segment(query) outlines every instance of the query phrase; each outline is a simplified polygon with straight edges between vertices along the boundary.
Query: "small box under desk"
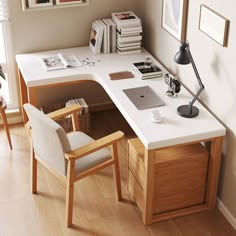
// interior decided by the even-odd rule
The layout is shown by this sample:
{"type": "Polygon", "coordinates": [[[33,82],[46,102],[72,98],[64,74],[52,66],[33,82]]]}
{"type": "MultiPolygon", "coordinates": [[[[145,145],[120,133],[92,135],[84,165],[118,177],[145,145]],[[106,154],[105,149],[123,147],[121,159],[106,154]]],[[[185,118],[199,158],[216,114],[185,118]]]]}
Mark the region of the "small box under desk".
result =
{"type": "Polygon", "coordinates": [[[144,156],[145,149],[140,140],[137,138],[128,141],[128,190],[131,197],[138,206],[142,214],[146,214],[145,191],[145,180],[150,181],[152,185],[153,200],[152,205],[152,212],[153,222],[175,217],[178,212],[184,211],[183,209],[194,207],[204,204],[206,192],[208,165],[208,152],[201,143],[192,144],[167,148],[156,151],[154,157],[154,176],[152,180],[146,178],[146,172],[144,156]]]}

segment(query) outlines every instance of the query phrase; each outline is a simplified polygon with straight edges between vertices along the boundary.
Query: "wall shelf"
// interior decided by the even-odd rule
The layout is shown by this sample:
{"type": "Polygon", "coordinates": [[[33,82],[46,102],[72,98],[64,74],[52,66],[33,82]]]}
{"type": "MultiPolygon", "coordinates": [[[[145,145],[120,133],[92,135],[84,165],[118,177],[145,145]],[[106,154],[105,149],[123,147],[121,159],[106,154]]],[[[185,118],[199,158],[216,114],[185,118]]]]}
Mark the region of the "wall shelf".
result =
{"type": "Polygon", "coordinates": [[[79,1],[74,0],[76,1],[71,0],[71,2],[65,3],[57,3],[61,0],[49,0],[49,3],[34,3],[37,0],[22,0],[22,7],[23,11],[27,12],[30,11],[36,11],[47,10],[64,8],[75,7],[85,6],[89,5],[89,0],[84,0],[79,1]],[[33,3],[31,3],[32,1],[33,3]]]}

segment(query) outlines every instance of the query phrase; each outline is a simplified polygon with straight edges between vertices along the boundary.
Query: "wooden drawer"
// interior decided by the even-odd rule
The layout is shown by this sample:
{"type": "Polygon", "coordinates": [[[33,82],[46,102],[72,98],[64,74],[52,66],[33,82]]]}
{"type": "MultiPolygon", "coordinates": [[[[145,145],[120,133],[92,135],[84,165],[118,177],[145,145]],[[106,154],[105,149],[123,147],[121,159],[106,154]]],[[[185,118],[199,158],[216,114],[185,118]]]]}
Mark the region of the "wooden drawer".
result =
{"type": "MultiPolygon", "coordinates": [[[[154,172],[153,180],[146,180],[153,182],[153,200],[152,215],[156,215],[203,204],[205,203],[205,198],[207,179],[207,175],[209,154],[205,148],[199,143],[193,144],[168,148],[155,151],[154,172]]],[[[142,212],[145,211],[143,188],[146,175],[145,171],[144,156],[145,148],[139,139],[132,139],[128,141],[128,154],[129,176],[128,185],[129,191],[134,200],[142,212]]]]}
{"type": "Polygon", "coordinates": [[[143,213],[144,209],[144,197],[143,192],[140,186],[133,175],[129,170],[128,172],[128,190],[133,200],[137,205],[142,213],[143,213]]]}
{"type": "Polygon", "coordinates": [[[144,177],[145,177],[144,160],[144,147],[140,140],[136,138],[137,139],[132,139],[128,141],[128,163],[129,169],[132,173],[138,182],[142,189],[143,189],[144,177]]]}
{"type": "Polygon", "coordinates": [[[208,159],[208,152],[200,143],[196,144],[163,150],[158,152],[156,159],[155,166],[154,198],[154,208],[153,210],[154,214],[175,210],[196,205],[203,204],[205,200],[205,193],[207,177],[208,159]]]}

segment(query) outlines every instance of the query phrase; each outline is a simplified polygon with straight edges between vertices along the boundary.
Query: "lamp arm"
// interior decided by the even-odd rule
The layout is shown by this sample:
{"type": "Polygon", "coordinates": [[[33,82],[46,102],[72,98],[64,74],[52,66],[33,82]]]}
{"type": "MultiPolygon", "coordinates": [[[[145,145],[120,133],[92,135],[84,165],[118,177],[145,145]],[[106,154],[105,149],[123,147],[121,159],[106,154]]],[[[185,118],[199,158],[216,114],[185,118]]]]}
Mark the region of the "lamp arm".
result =
{"type": "Polygon", "coordinates": [[[194,103],[197,99],[201,93],[204,89],[204,86],[202,82],[199,74],[195,64],[189,48],[187,48],[187,52],[191,63],[193,68],[199,84],[200,88],[196,95],[195,95],[193,99],[189,104],[190,107],[192,107],[194,103]]]}

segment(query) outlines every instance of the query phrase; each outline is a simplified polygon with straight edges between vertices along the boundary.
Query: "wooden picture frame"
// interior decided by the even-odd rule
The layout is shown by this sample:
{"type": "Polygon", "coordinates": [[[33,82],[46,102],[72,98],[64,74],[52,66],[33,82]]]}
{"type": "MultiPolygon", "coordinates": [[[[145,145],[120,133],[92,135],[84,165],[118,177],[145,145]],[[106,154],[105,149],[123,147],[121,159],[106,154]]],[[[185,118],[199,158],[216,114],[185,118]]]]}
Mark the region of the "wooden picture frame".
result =
{"type": "Polygon", "coordinates": [[[56,5],[67,4],[71,4],[80,3],[84,2],[81,0],[56,0],[56,5]]]}
{"type": "Polygon", "coordinates": [[[181,42],[185,42],[186,40],[186,30],[187,16],[188,0],[163,0],[162,3],[162,27],[173,36],[178,40],[181,42]]]}
{"type": "Polygon", "coordinates": [[[200,7],[199,26],[199,30],[206,34],[207,35],[218,43],[224,47],[227,45],[228,31],[229,24],[229,20],[224,17],[211,9],[205,5],[202,4],[200,7]]]}
{"type": "Polygon", "coordinates": [[[31,8],[46,7],[53,6],[53,0],[28,0],[28,7],[31,8]]]}

